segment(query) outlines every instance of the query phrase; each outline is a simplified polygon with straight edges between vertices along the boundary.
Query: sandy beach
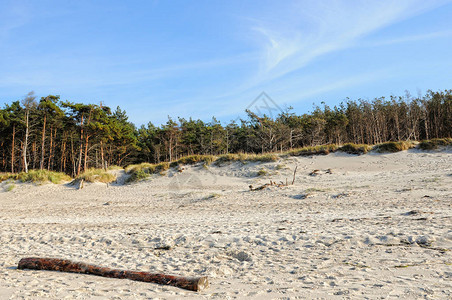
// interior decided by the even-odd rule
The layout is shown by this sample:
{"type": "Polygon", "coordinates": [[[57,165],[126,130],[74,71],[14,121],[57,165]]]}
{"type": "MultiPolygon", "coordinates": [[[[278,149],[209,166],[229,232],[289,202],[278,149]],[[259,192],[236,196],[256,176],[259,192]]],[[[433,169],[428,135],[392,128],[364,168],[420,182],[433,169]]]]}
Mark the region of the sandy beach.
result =
{"type": "Polygon", "coordinates": [[[391,154],[370,153],[358,156],[338,152],[324,156],[282,158],[272,163],[227,163],[221,166],[185,166],[182,174],[171,169],[163,176],[154,174],[149,181],[123,185],[126,174],[119,170],[117,184],[86,184],[82,190],[68,184],[17,184],[8,192],[9,182],[0,183],[0,299],[245,299],[393,299],[452,299],[452,152],[448,150],[423,152],[415,149],[391,154]],[[87,275],[45,271],[17,270],[17,264],[21,258],[30,256],[62,258],[114,268],[189,276],[208,276],[211,287],[199,293],[155,284],[87,275]],[[295,166],[298,166],[295,183],[286,187],[271,187],[251,192],[248,185],[258,186],[273,181],[291,182],[295,166]],[[266,176],[255,176],[263,168],[266,176]],[[318,169],[314,177],[308,174],[318,169]]]}

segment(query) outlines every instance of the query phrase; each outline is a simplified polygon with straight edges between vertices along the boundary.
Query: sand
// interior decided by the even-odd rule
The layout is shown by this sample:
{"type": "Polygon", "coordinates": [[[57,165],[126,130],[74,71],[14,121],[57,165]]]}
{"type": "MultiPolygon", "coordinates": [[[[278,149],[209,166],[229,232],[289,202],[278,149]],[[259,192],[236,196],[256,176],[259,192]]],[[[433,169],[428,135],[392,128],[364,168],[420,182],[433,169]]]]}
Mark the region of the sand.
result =
{"type": "Polygon", "coordinates": [[[365,298],[452,299],[452,152],[448,150],[427,152],[411,150],[392,154],[368,154],[360,156],[337,153],[324,156],[283,158],[273,163],[231,163],[220,166],[189,166],[181,173],[170,171],[164,176],[156,175],[147,181],[129,185],[121,185],[126,175],[118,170],[118,184],[86,184],[82,191],[68,184],[52,185],[17,184],[10,192],[6,182],[0,184],[0,299],[192,299],[360,299],[365,298]],[[192,276],[209,276],[210,289],[198,293],[167,286],[87,275],[45,271],[17,270],[17,264],[21,258],[31,256],[55,257],[116,268],[192,276]],[[298,166],[295,185],[281,188],[271,187],[258,191],[250,191],[248,185],[258,186],[270,181],[291,181],[294,167],[298,166]],[[256,173],[263,168],[269,173],[263,177],[256,177],[256,173]],[[319,170],[315,177],[308,174],[315,169],[319,170]]]}

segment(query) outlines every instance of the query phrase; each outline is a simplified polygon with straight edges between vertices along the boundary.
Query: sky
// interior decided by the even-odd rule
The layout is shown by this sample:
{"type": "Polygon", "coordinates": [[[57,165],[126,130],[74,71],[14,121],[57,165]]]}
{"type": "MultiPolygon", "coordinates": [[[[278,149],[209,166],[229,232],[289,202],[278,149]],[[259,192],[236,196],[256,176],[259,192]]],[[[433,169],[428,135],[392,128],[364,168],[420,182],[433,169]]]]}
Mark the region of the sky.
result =
{"type": "Polygon", "coordinates": [[[389,95],[404,96],[406,90],[415,96],[430,90],[452,89],[452,1],[419,0],[346,0],[310,1],[225,0],[117,1],[84,0],[48,1],[0,0],[0,101],[2,105],[22,98],[30,91],[35,91],[38,98],[52,94],[73,102],[102,104],[115,108],[119,105],[137,126],[151,122],[156,125],[166,123],[168,116],[199,119],[210,121],[213,116],[225,123],[245,116],[245,109],[273,108],[269,112],[285,111],[290,106],[296,114],[307,113],[322,102],[332,107],[347,99],[371,99],[389,95]]]}

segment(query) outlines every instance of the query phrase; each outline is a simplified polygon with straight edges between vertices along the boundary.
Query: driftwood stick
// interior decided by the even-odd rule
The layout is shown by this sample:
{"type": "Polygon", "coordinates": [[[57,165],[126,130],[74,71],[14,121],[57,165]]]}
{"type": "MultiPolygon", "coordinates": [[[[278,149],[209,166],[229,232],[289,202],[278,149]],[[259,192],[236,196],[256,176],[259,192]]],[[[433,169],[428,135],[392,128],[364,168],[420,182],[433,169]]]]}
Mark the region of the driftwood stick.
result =
{"type": "Polygon", "coordinates": [[[293,185],[295,181],[295,177],[297,169],[298,166],[297,165],[294,171],[292,185],[293,185]]]}
{"type": "Polygon", "coordinates": [[[49,258],[35,258],[34,257],[21,259],[18,265],[18,269],[46,270],[89,274],[112,278],[127,279],[138,281],[149,282],[165,285],[169,285],[193,291],[201,291],[209,286],[207,277],[184,277],[161,274],[156,274],[152,273],[114,269],[87,264],[68,260],[49,258]]]}

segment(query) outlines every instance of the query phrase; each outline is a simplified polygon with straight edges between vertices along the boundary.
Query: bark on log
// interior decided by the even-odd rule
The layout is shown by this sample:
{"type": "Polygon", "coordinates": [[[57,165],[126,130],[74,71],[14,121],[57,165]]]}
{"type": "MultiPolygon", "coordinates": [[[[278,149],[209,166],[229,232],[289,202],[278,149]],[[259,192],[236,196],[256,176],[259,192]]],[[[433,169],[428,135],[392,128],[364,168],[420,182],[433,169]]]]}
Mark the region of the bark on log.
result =
{"type": "Polygon", "coordinates": [[[207,277],[184,277],[161,274],[157,274],[145,272],[133,271],[114,269],[67,260],[50,258],[36,258],[33,257],[21,259],[18,265],[18,269],[46,270],[66,272],[89,274],[112,278],[127,279],[138,281],[149,282],[165,285],[169,285],[193,291],[199,291],[203,290],[209,286],[207,277]]]}

